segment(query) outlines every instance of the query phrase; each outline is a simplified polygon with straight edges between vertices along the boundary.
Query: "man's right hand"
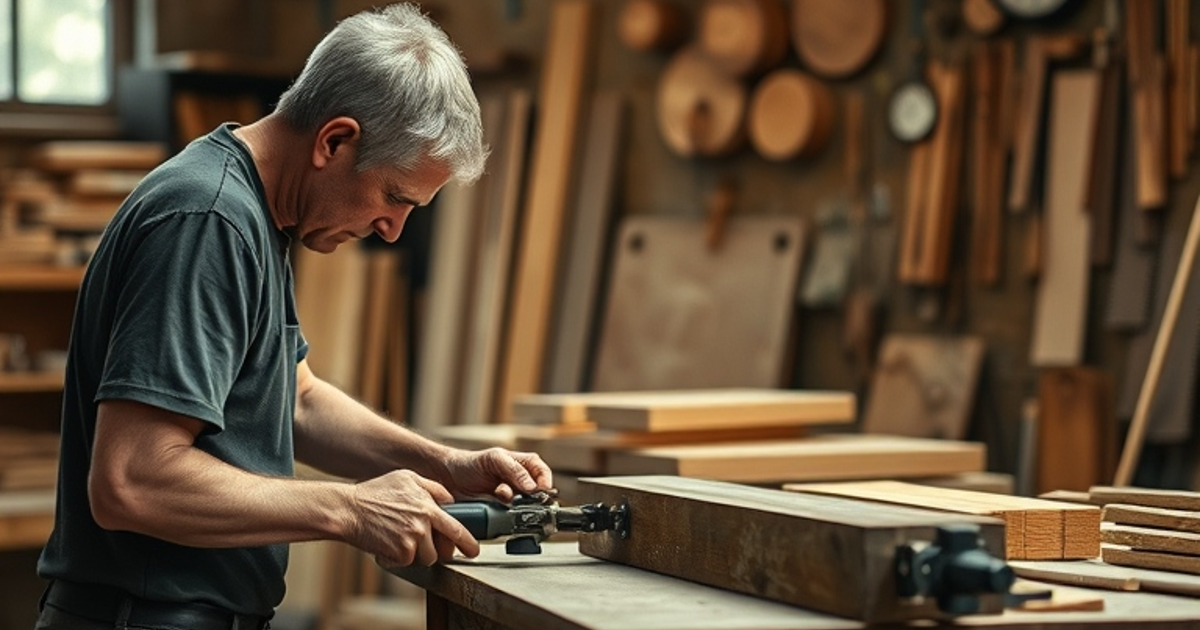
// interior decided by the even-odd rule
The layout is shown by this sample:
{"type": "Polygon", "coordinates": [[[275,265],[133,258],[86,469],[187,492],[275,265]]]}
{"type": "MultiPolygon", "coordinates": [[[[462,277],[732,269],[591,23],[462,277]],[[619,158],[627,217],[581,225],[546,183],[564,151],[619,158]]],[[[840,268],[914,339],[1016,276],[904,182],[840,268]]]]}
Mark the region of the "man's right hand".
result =
{"type": "Polygon", "coordinates": [[[408,470],[396,470],[379,477],[358,483],[353,490],[353,521],[346,542],[376,556],[389,565],[405,566],[416,563],[426,566],[451,559],[457,549],[470,558],[479,554],[479,544],[463,525],[445,512],[439,505],[454,501],[452,495],[440,484],[408,470]]]}

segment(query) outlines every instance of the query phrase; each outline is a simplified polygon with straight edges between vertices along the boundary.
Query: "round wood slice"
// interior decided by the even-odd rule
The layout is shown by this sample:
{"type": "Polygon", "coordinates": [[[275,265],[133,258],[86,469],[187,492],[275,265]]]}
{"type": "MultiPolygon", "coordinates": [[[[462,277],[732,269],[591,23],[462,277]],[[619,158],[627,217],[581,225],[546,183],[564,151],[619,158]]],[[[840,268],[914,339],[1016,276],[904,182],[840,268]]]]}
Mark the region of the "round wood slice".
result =
{"type": "Polygon", "coordinates": [[[751,143],[759,154],[770,160],[780,161],[802,156],[811,156],[821,151],[827,143],[834,124],[835,108],[833,96],[829,88],[813,77],[794,69],[781,69],[771,73],[760,82],[753,95],[748,116],[748,130],[751,143]]]}
{"type": "Polygon", "coordinates": [[[688,34],[687,18],[679,6],[666,0],[631,0],[624,5],[620,14],[618,24],[618,34],[620,39],[628,48],[639,51],[661,51],[672,50],[682,43],[688,34]]]}
{"type": "Polygon", "coordinates": [[[814,73],[827,78],[844,78],[859,72],[871,61],[883,43],[887,30],[887,6],[885,0],[793,0],[791,22],[793,46],[802,63],[814,73]]]}
{"type": "Polygon", "coordinates": [[[963,21],[972,32],[982,35],[992,35],[1005,25],[1006,18],[1002,11],[990,0],[963,0],[962,7],[963,21]]]}
{"type": "Polygon", "coordinates": [[[741,146],[745,137],[743,123],[747,100],[745,88],[738,79],[719,70],[709,59],[695,47],[688,47],[675,54],[660,77],[657,99],[658,124],[665,142],[674,152],[682,156],[715,156],[730,153],[741,146]]]}
{"type": "Polygon", "coordinates": [[[787,30],[786,17],[780,0],[708,0],[701,10],[697,38],[701,49],[724,71],[739,76],[762,73],[778,65],[787,53],[787,30]]]}

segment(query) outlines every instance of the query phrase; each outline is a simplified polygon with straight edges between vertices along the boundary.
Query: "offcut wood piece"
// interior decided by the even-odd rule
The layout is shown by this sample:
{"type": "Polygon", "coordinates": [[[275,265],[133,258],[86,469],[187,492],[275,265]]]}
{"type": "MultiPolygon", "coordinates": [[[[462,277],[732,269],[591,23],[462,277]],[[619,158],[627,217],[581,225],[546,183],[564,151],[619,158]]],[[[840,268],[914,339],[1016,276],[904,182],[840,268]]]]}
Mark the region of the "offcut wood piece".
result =
{"type": "Polygon", "coordinates": [[[1008,559],[1069,559],[1098,557],[1100,549],[1100,508],[1036,499],[941,488],[934,488],[896,481],[867,481],[863,482],[819,484],[786,484],[784,490],[850,498],[951,512],[995,517],[1005,521],[1005,550],[1008,559]]]}
{"type": "Polygon", "coordinates": [[[663,392],[631,392],[621,396],[607,395],[587,403],[586,416],[600,428],[615,431],[668,432],[729,429],[734,430],[773,426],[799,426],[815,424],[835,424],[852,422],[856,415],[855,395],[849,392],[772,390],[768,389],[717,389],[706,390],[663,392]]]}
{"type": "Polygon", "coordinates": [[[1103,561],[1114,565],[1192,574],[1200,574],[1200,557],[1191,555],[1184,555],[1173,553],[1164,553],[1110,544],[1103,544],[1101,551],[1101,557],[1103,561]]]}
{"type": "Polygon", "coordinates": [[[83,169],[135,169],[150,170],[166,159],[167,155],[166,147],[160,143],[121,141],[60,140],[41,143],[32,149],[30,156],[33,165],[44,170],[56,172],[65,172],[83,169]]]}
{"type": "Polygon", "coordinates": [[[552,469],[569,471],[582,474],[605,474],[610,453],[652,446],[719,443],[720,444],[798,438],[804,436],[803,428],[792,426],[749,426],[744,428],[661,432],[634,432],[596,431],[552,437],[541,441],[536,450],[552,469]]]}
{"type": "Polygon", "coordinates": [[[1115,451],[1112,380],[1106,372],[1089,367],[1045,369],[1039,377],[1039,406],[1037,468],[1038,492],[1059,489],[1082,491],[1090,488],[1110,475],[1115,451]]]}
{"type": "Polygon", "coordinates": [[[942,336],[894,333],[885,337],[880,350],[863,419],[864,433],[961,440],[966,437],[970,419],[975,406],[975,395],[984,357],[985,343],[981,336],[942,336]]]}
{"type": "Polygon", "coordinates": [[[1113,523],[1188,532],[1200,534],[1200,512],[1120,504],[1109,504],[1104,507],[1103,514],[1104,521],[1113,523]]]}
{"type": "Polygon", "coordinates": [[[1079,159],[1079,155],[1091,155],[1101,84],[1101,74],[1093,68],[1054,72],[1051,89],[1046,162],[1043,263],[1037,290],[1031,347],[1031,364],[1040,367],[1078,365],[1082,361],[1086,322],[1090,267],[1091,220],[1086,210],[1086,191],[1089,180],[1088,161],[1079,159]]]}
{"type": "Polygon", "coordinates": [[[617,240],[609,291],[591,384],[593,391],[657,390],[742,387],[778,388],[785,383],[794,318],[794,298],[803,258],[804,220],[793,217],[732,217],[726,225],[721,247],[714,252],[706,246],[706,227],[702,221],[662,217],[626,217],[617,240]]]}
{"type": "Polygon", "coordinates": [[[584,96],[584,84],[594,36],[593,19],[596,5],[586,0],[566,0],[555,3],[551,9],[549,34],[539,95],[532,164],[529,174],[529,194],[522,223],[522,232],[513,281],[512,302],[508,320],[507,351],[497,411],[507,421],[514,395],[537,392],[541,382],[559,254],[564,212],[570,198],[578,123],[584,96]]]}
{"type": "MultiPolygon", "coordinates": [[[[1105,610],[1105,600],[1093,592],[1080,589],[1060,588],[1051,589],[1051,599],[1031,599],[1023,601],[1020,605],[1015,607],[1016,610],[1031,612],[1077,612],[1082,611],[1093,612],[1105,610]]],[[[1046,590],[1044,585],[1027,581],[1019,578],[1009,590],[1015,594],[1038,593],[1046,590]]]]}
{"type": "Polygon", "coordinates": [[[1200,493],[1180,490],[1168,490],[1122,486],[1094,486],[1089,489],[1089,494],[1093,500],[1106,504],[1114,503],[1190,511],[1200,511],[1200,493]]]}
{"type": "Polygon", "coordinates": [[[504,416],[496,407],[503,362],[503,344],[511,276],[514,263],[513,254],[520,209],[521,193],[525,167],[532,98],[528,91],[518,88],[507,98],[504,123],[493,159],[493,174],[488,177],[485,192],[484,218],[480,228],[474,301],[475,306],[470,313],[469,345],[462,403],[464,417],[491,420],[504,416]]]}
{"type": "Polygon", "coordinates": [[[1125,546],[1138,550],[1154,551],[1193,556],[1200,556],[1200,534],[1125,525],[1106,522],[1101,524],[1101,538],[1103,543],[1125,546]]]}
{"type": "Polygon", "coordinates": [[[984,470],[985,446],[977,443],[884,436],[854,435],[822,435],[798,440],[726,444],[655,447],[610,454],[608,475],[663,474],[751,483],[926,477],[984,470]]]}
{"type": "Polygon", "coordinates": [[[625,108],[622,94],[611,90],[597,95],[592,101],[580,170],[581,179],[570,220],[566,265],[560,280],[553,336],[547,361],[545,392],[574,392],[584,388],[592,348],[604,267],[604,256],[611,231],[614,193],[624,132],[625,108]]]}
{"type": "Polygon", "coordinates": [[[995,519],[865,503],[829,497],[818,497],[702,480],[652,476],[580,480],[589,495],[607,504],[628,504],[632,527],[627,539],[611,531],[580,537],[580,551],[586,555],[807,608],[870,622],[898,621],[935,615],[933,601],[917,606],[903,606],[896,595],[894,548],[905,543],[933,540],[935,527],[953,522],[978,525],[988,549],[999,550],[1003,544],[1003,525],[995,519]]]}

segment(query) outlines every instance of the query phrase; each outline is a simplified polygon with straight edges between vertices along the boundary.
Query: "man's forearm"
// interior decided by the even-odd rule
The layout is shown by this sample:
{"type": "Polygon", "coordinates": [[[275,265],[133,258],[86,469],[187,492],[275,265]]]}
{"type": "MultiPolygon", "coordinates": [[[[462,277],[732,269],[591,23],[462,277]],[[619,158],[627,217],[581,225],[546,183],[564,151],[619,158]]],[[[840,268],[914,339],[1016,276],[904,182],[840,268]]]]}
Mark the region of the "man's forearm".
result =
{"type": "Polygon", "coordinates": [[[317,381],[298,397],[294,436],[296,459],[332,475],[358,480],[376,477],[398,468],[407,468],[429,478],[442,481],[446,476],[445,460],[453,450],[425,438],[380,416],[337,388],[321,381],[317,381]]]}

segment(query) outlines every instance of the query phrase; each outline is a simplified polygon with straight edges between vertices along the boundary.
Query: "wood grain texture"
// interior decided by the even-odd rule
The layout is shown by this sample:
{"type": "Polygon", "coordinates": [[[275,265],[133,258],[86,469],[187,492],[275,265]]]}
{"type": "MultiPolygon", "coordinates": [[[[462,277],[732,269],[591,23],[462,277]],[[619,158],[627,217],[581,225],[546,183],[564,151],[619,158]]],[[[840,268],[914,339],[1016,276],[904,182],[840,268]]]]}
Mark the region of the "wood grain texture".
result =
{"type": "Polygon", "coordinates": [[[1039,493],[1059,489],[1082,491],[1109,478],[1113,469],[1116,442],[1112,379],[1106,372],[1090,367],[1045,369],[1039,378],[1039,410],[1037,466],[1037,486],[1039,493]]]}
{"type": "Polygon", "coordinates": [[[1200,556],[1200,534],[1165,530],[1104,522],[1101,526],[1101,539],[1103,543],[1125,546],[1138,550],[1157,551],[1176,554],[1200,556]]]}
{"type": "Polygon", "coordinates": [[[604,258],[612,230],[614,193],[616,189],[625,129],[626,110],[623,94],[611,90],[599,94],[592,100],[580,168],[581,178],[571,217],[565,252],[566,264],[560,279],[553,336],[548,353],[544,392],[574,392],[584,389],[594,343],[604,271],[604,258]]]}
{"type": "Polygon", "coordinates": [[[863,419],[864,433],[961,440],[966,437],[975,407],[975,396],[985,352],[984,338],[975,336],[949,336],[893,333],[883,338],[863,419]]]}
{"type": "Polygon", "coordinates": [[[1038,559],[1091,558],[1099,556],[1100,509],[1095,507],[1058,503],[1046,500],[922,486],[911,483],[891,481],[867,481],[861,482],[818,484],[785,484],[785,490],[925,508],[935,510],[999,518],[1006,523],[1006,554],[1009,559],[1038,559]]]}
{"type": "Polygon", "coordinates": [[[610,454],[608,473],[612,475],[664,474],[750,483],[765,482],[841,480],[922,477],[983,470],[986,449],[982,444],[884,436],[850,435],[824,435],[798,440],[734,444],[657,447],[610,454]]]}
{"type": "Polygon", "coordinates": [[[924,606],[902,606],[895,595],[894,566],[895,546],[909,542],[932,540],[936,526],[951,523],[978,524],[989,549],[1002,549],[1002,525],[994,519],[864,503],[677,477],[630,477],[580,480],[589,495],[608,504],[628,503],[631,516],[631,535],[624,539],[612,532],[580,537],[580,551],[587,555],[837,615],[873,622],[905,620],[930,615],[932,601],[924,606]]]}
{"type": "Polygon", "coordinates": [[[801,426],[815,424],[839,424],[852,422],[856,415],[855,395],[849,392],[798,391],[764,389],[716,389],[706,390],[663,392],[633,392],[623,395],[606,395],[587,403],[586,416],[600,428],[616,431],[664,432],[727,429],[731,430],[773,426],[801,426]]]}
{"type": "Polygon", "coordinates": [[[540,386],[555,288],[564,213],[570,199],[578,127],[595,30],[593,23],[596,4],[585,0],[560,0],[552,6],[539,93],[532,159],[528,182],[528,197],[522,222],[520,244],[514,272],[512,299],[508,320],[507,349],[496,411],[504,419],[510,418],[513,396],[536,392],[540,386]]]}
{"type": "Polygon", "coordinates": [[[1200,557],[1196,556],[1171,553],[1162,553],[1110,544],[1103,544],[1101,551],[1101,557],[1103,561],[1114,565],[1200,575],[1200,557]]]}
{"type": "Polygon", "coordinates": [[[815,73],[828,78],[843,78],[856,74],[868,64],[878,51],[884,40],[888,28],[889,6],[884,0],[850,0],[831,4],[817,0],[794,0],[791,4],[791,42],[800,61],[815,73]]]}
{"type": "Polygon", "coordinates": [[[1200,511],[1200,493],[1187,491],[1131,487],[1093,486],[1089,491],[1091,498],[1104,504],[1116,503],[1190,511],[1200,511]]]}
{"type": "Polygon", "coordinates": [[[1196,533],[1200,534],[1200,512],[1195,511],[1177,510],[1133,505],[1117,504],[1107,504],[1103,510],[1103,520],[1107,522],[1196,533]]]}
{"type": "Polygon", "coordinates": [[[1055,71],[1051,82],[1047,134],[1044,224],[1043,261],[1037,292],[1030,355],[1031,364],[1039,367],[1077,365],[1082,362],[1086,329],[1090,265],[1091,220],[1086,210],[1086,192],[1089,181],[1088,161],[1079,159],[1080,155],[1091,155],[1101,87],[1101,74],[1093,69],[1055,71]]]}
{"type": "Polygon", "coordinates": [[[794,318],[794,298],[804,251],[804,228],[800,217],[731,217],[726,226],[721,248],[713,252],[706,246],[704,222],[666,217],[626,217],[618,238],[591,386],[593,391],[661,390],[724,387],[781,387],[784,383],[794,318]]]}

